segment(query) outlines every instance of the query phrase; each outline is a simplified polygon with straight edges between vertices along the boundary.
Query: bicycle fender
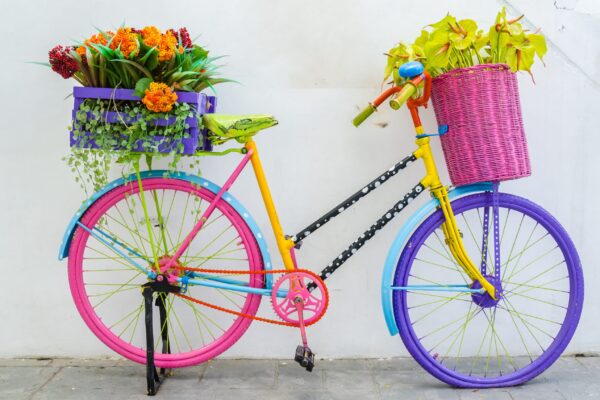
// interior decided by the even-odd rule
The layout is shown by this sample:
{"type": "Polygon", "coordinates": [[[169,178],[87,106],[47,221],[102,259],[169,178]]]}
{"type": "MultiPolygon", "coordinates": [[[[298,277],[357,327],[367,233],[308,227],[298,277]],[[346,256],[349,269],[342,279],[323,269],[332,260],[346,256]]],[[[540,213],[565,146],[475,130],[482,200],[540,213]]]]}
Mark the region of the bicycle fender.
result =
{"type": "MultiPolygon", "coordinates": [[[[110,183],[95,193],[87,200],[82,205],[75,214],[69,223],[62,240],[59,251],[58,259],[62,260],[68,257],[69,250],[72,238],[77,227],[77,223],[91,205],[106,193],[115,188],[129,182],[137,180],[137,174],[132,174],[127,177],[123,177],[110,183]]],[[[265,270],[272,270],[272,264],[266,241],[260,230],[260,228],[246,208],[234,197],[229,192],[225,192],[222,198],[227,202],[242,216],[254,235],[262,255],[265,270]]],[[[184,180],[200,186],[216,194],[220,191],[221,187],[210,181],[200,177],[182,172],[171,172],[164,170],[154,170],[152,171],[145,171],[140,173],[141,178],[155,178],[168,176],[170,178],[184,180]]],[[[272,288],[272,275],[266,274],[266,288],[272,288]]]]}
{"type": "MultiPolygon", "coordinates": [[[[393,241],[387,256],[384,266],[382,280],[381,296],[383,313],[390,335],[394,336],[399,333],[393,311],[392,292],[391,288],[393,284],[394,273],[406,241],[417,226],[439,206],[439,202],[436,198],[431,200],[418,209],[404,224],[393,241]]],[[[492,190],[492,183],[486,182],[462,186],[449,191],[448,196],[450,200],[469,194],[492,190]]]]}

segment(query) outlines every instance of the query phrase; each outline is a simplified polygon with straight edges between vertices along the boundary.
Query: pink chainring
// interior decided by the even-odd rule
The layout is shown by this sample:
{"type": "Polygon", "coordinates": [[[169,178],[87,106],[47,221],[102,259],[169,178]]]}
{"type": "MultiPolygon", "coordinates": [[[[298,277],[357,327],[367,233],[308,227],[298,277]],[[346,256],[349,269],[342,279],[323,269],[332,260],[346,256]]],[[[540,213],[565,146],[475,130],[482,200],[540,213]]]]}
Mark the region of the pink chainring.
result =
{"type": "Polygon", "coordinates": [[[315,274],[301,271],[287,273],[278,280],[273,287],[271,298],[274,310],[281,319],[287,322],[299,324],[298,312],[295,305],[294,300],[299,297],[304,301],[303,312],[304,323],[308,325],[317,321],[325,314],[328,306],[328,293],[324,282],[315,274]],[[283,298],[276,295],[281,290],[287,291],[287,296],[283,298]],[[307,287],[310,283],[314,283],[315,287],[311,292],[307,287]]]}

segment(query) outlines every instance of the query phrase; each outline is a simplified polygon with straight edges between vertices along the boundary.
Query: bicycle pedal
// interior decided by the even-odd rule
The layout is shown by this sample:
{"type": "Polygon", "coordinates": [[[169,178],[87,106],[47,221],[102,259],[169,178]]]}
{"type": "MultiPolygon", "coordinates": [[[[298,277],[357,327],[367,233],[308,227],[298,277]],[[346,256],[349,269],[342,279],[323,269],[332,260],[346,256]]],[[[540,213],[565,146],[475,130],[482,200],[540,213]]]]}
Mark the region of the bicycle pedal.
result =
{"type": "Polygon", "coordinates": [[[307,347],[299,345],[296,349],[294,360],[300,364],[304,368],[309,372],[313,371],[314,365],[314,353],[307,347]]]}

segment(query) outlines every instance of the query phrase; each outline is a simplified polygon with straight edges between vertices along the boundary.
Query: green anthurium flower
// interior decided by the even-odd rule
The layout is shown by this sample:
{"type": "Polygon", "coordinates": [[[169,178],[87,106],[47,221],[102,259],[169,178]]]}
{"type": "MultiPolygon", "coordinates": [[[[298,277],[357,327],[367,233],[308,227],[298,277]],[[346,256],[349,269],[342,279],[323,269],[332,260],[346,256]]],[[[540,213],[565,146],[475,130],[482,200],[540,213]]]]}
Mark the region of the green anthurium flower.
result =
{"type": "Polygon", "coordinates": [[[537,55],[539,59],[543,62],[543,56],[547,53],[547,48],[546,41],[543,35],[533,33],[535,34],[529,34],[525,36],[529,42],[534,48],[537,55]]]}
{"type": "Polygon", "coordinates": [[[428,42],[430,35],[428,31],[422,29],[421,34],[416,40],[415,39],[414,46],[418,46],[420,48],[424,48],[425,44],[428,42]]]}
{"type": "Polygon", "coordinates": [[[454,27],[453,25],[452,30],[449,34],[449,39],[452,43],[454,48],[458,50],[462,50],[466,49],[473,44],[476,38],[477,26],[476,22],[469,19],[459,21],[454,27]]]}
{"type": "Polygon", "coordinates": [[[447,68],[452,47],[452,43],[449,38],[449,33],[445,31],[439,31],[434,31],[430,39],[426,44],[424,48],[425,55],[427,58],[427,64],[433,67],[440,68],[447,68]]]}
{"type": "Polygon", "coordinates": [[[442,30],[448,32],[452,30],[451,27],[456,25],[456,19],[453,15],[447,14],[444,18],[437,22],[429,25],[431,27],[436,31],[442,30]]]}

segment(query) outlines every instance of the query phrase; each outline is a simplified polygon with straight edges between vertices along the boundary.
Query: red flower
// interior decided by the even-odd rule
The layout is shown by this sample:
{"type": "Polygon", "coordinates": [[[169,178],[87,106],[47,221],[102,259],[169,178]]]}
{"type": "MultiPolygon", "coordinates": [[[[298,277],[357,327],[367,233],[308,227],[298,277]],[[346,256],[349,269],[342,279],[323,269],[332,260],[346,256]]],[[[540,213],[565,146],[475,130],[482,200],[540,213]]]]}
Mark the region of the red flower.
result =
{"type": "Polygon", "coordinates": [[[169,29],[168,31],[172,33],[178,40],[178,43],[182,43],[180,44],[185,48],[192,48],[193,44],[191,39],[189,33],[185,27],[181,27],[178,32],[173,29],[169,29]]]}
{"type": "Polygon", "coordinates": [[[79,69],[77,63],[74,58],[70,54],[73,48],[69,47],[64,47],[60,45],[56,45],[53,49],[49,51],[49,62],[51,66],[52,70],[58,73],[65,79],[72,77],[79,69]]]}

